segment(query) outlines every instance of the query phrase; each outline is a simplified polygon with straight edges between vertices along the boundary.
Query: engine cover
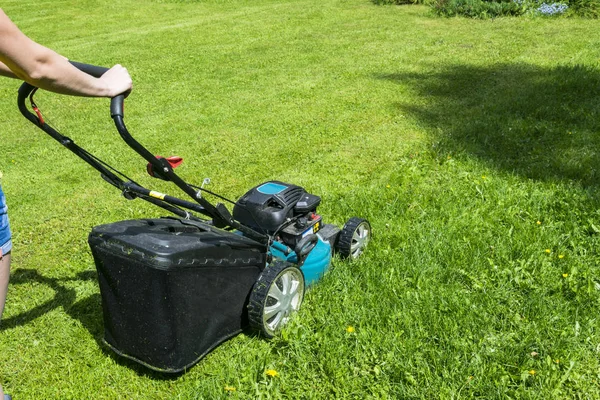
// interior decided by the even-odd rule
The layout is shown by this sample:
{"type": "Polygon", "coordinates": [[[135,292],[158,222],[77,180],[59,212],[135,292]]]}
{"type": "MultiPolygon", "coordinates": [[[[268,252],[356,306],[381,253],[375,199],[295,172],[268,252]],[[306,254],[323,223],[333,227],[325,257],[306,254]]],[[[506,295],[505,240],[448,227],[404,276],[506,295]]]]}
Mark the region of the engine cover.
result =
{"type": "Polygon", "coordinates": [[[320,197],[307,193],[302,187],[277,181],[270,181],[257,186],[250,190],[237,201],[233,209],[233,215],[234,219],[245,225],[257,230],[272,233],[278,229],[289,218],[315,211],[320,202],[320,197]]]}

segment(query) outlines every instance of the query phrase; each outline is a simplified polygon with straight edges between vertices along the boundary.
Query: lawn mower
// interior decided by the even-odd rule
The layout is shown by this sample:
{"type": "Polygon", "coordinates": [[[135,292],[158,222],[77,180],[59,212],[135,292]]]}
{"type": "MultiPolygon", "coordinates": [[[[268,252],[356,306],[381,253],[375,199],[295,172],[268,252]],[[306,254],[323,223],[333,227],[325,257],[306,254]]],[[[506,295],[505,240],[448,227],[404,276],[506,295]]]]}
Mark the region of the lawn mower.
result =
{"type": "MultiPolygon", "coordinates": [[[[351,217],[342,228],[326,223],[316,210],[322,199],[299,186],[275,180],[261,183],[233,202],[207,189],[207,179],[199,186],[185,182],[174,170],[183,160],[178,157],[155,156],[131,136],[124,123],[124,94],[111,99],[111,116],[122,139],[147,162],[146,171],[153,177],[172,182],[190,198],[184,199],[147,189],[79,146],[48,124],[34,101],[37,88],[24,82],[18,91],[18,107],[26,118],[101,173],[103,179],[121,191],[126,200],[143,199],[173,214],[169,217],[121,221],[93,227],[88,239],[98,274],[104,321],[104,343],[116,353],[155,370],[174,373],[183,371],[192,366],[219,344],[249,327],[269,338],[275,335],[301,305],[306,288],[318,281],[327,270],[336,251],[342,258],[357,258],[363,253],[371,236],[371,226],[366,219],[351,217]],[[207,194],[232,204],[232,212],[221,202],[214,205],[206,199],[207,194]]],[[[72,62],[74,66],[95,77],[100,77],[107,68],[72,62]]]]}

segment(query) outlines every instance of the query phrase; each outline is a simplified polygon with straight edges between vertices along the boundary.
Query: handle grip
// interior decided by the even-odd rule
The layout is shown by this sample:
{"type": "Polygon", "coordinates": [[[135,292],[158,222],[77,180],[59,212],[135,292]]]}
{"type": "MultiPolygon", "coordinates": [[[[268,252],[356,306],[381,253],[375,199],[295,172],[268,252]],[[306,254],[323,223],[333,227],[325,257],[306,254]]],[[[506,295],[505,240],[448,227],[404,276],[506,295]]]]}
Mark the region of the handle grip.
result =
{"type": "MultiPolygon", "coordinates": [[[[80,70],[92,76],[97,78],[101,77],[104,73],[108,71],[109,69],[105,67],[97,66],[92,65],[73,61],[69,61],[71,64],[80,70]]],[[[111,100],[111,107],[110,105],[111,117],[119,116],[123,118],[123,106],[125,97],[130,93],[128,91],[124,93],[114,97],[111,100]]]]}
{"type": "Polygon", "coordinates": [[[318,243],[318,236],[315,234],[310,234],[299,240],[294,250],[296,252],[299,263],[303,263],[305,259],[318,243]]]}
{"type": "Polygon", "coordinates": [[[104,73],[108,71],[109,69],[105,67],[91,65],[89,64],[81,63],[73,61],[69,61],[71,64],[83,72],[84,72],[92,76],[97,78],[101,77],[104,73]]]}

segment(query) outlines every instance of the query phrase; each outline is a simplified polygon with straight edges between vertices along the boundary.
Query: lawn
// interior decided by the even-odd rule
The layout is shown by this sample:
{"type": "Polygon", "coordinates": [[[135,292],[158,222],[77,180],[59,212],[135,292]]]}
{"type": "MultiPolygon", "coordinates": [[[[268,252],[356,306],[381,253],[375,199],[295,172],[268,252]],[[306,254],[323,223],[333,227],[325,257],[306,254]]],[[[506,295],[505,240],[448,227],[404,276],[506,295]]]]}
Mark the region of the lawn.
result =
{"type": "MultiPolygon", "coordinates": [[[[186,373],[175,376],[157,374],[116,356],[102,345],[102,314],[95,268],[86,240],[92,226],[126,219],[156,217],[166,213],[139,200],[130,203],[99,177],[97,173],[20,116],[15,104],[18,82],[5,79],[0,85],[0,105],[2,186],[8,198],[14,241],[11,286],[0,333],[0,382],[15,399],[110,399],[451,398],[600,398],[600,153],[600,38],[595,20],[536,18],[480,20],[434,18],[424,6],[376,6],[366,0],[186,0],[56,1],[6,0],[1,7],[30,37],[74,60],[108,66],[117,63],[127,66],[134,79],[134,92],[125,102],[125,121],[132,134],[156,154],[184,156],[179,174],[196,183],[210,176],[210,189],[234,199],[258,183],[273,179],[295,183],[322,197],[320,212],[328,222],[342,224],[352,215],[370,219],[375,235],[366,255],[355,263],[335,259],[331,271],[307,295],[302,309],[280,336],[270,341],[246,332],[221,345],[186,373]]],[[[173,195],[177,192],[166,183],[145,176],[145,162],[125,146],[112,126],[107,99],[83,99],[38,93],[37,104],[53,126],[139,182],[173,195]]]]}

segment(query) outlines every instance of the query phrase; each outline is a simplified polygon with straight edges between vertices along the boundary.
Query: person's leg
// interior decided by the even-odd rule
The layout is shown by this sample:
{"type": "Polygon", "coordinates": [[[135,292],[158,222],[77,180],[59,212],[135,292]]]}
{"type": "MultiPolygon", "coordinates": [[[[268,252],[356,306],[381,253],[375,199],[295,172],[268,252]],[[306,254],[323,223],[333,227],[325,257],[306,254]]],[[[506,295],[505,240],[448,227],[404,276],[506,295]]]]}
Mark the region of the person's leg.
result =
{"type": "Polygon", "coordinates": [[[0,324],[7,294],[10,271],[10,254],[12,247],[10,224],[7,212],[8,212],[8,207],[6,204],[6,200],[1,185],[0,188],[0,324]]]}
{"type": "MultiPolygon", "coordinates": [[[[0,260],[0,324],[1,320],[6,298],[10,273],[10,253],[6,254],[0,254],[1,259],[0,260]]],[[[0,384],[0,400],[5,400],[3,389],[0,384]]],[[[0,252],[2,251],[0,248],[0,252]]]]}
{"type": "MultiPolygon", "coordinates": [[[[10,272],[10,252],[6,254],[2,254],[1,247],[0,249],[0,307],[0,324],[5,303],[9,280],[10,272]]],[[[11,396],[5,397],[2,386],[0,384],[0,400],[5,400],[11,396]]]]}
{"type": "MultiPolygon", "coordinates": [[[[2,187],[0,185],[0,325],[5,304],[10,274],[10,254],[12,247],[11,235],[8,216],[7,213],[8,208],[6,205],[4,194],[2,191],[2,187]]],[[[2,386],[0,384],[0,400],[5,400],[10,399],[10,396],[4,394],[2,386]]]]}
{"type": "Polygon", "coordinates": [[[0,255],[1,259],[0,260],[0,322],[1,320],[4,307],[7,293],[10,274],[10,253],[6,254],[0,255]]]}

